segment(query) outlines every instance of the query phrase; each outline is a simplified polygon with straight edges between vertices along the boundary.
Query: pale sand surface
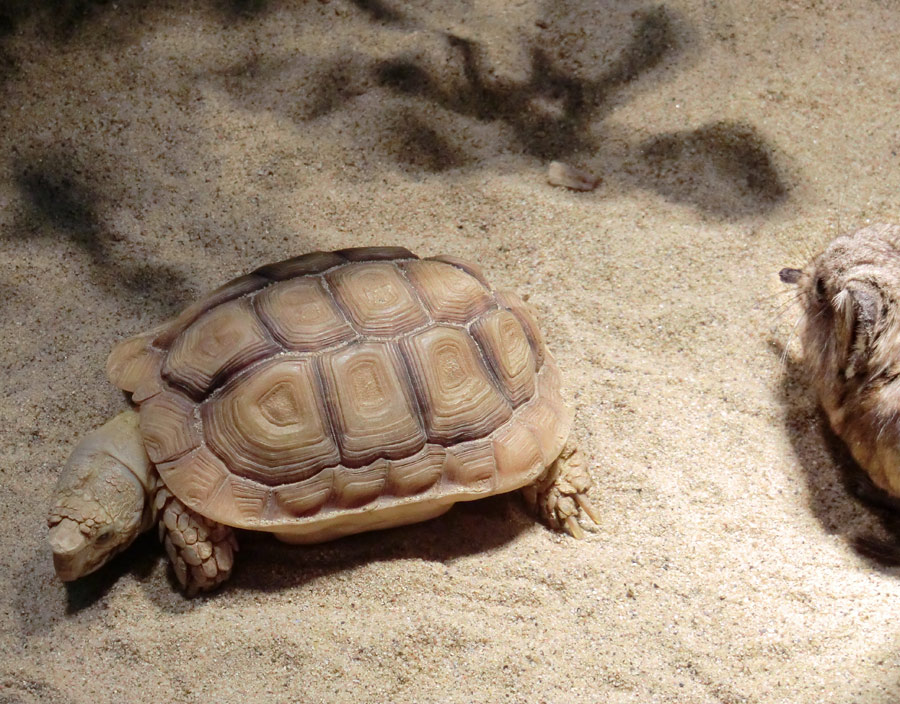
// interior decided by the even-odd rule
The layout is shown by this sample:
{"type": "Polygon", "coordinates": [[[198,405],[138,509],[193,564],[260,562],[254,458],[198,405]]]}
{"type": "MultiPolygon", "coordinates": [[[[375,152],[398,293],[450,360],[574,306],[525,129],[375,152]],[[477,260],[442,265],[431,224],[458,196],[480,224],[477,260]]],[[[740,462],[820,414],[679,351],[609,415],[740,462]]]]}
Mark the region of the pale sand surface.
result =
{"type": "Polygon", "coordinates": [[[889,2],[574,2],[481,0],[403,4],[389,0],[60,3],[7,0],[0,12],[0,320],[0,702],[890,702],[900,700],[900,571],[880,567],[854,552],[849,536],[883,532],[882,517],[852,499],[841,477],[846,461],[829,441],[792,358],[778,360],[797,311],[782,314],[778,268],[798,265],[836,233],[872,222],[900,220],[900,5],[889,2]],[[127,406],[104,376],[104,359],[113,342],[159,322],[207,289],[265,262],[312,250],[400,243],[425,256],[445,252],[477,260],[496,284],[531,295],[564,373],[577,415],[574,435],[590,456],[603,523],[579,543],[534,523],[515,495],[463,505],[427,524],[302,549],[247,534],[232,582],[212,597],[186,600],[175,591],[155,540],[146,537],[101,573],[68,590],[55,578],[46,545],[45,510],[60,467],[79,435],[127,406]],[[547,186],[544,171],[553,158],[590,168],[604,181],[586,195],[547,186]]]}

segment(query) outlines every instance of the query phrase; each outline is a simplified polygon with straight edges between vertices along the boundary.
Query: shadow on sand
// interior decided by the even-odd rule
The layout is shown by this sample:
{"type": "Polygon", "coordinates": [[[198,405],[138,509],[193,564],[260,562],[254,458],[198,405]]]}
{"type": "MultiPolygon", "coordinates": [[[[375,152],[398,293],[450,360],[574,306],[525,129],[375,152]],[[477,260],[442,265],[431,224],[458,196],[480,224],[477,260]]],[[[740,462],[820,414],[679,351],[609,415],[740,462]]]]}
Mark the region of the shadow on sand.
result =
{"type": "MultiPolygon", "coordinates": [[[[799,363],[786,359],[781,384],[781,400],[786,413],[786,430],[808,486],[810,508],[827,533],[843,536],[860,557],[867,560],[874,568],[887,569],[900,565],[900,500],[893,498],[875,486],[861,467],[855,462],[846,446],[831,430],[825,414],[814,401],[807,384],[805,371],[799,363]]],[[[772,346],[781,358],[782,350],[776,345],[772,346]]]]}
{"type": "MultiPolygon", "coordinates": [[[[180,594],[170,568],[166,570],[169,589],[148,588],[147,592],[162,610],[181,613],[193,609],[197,600],[216,600],[233,591],[276,592],[299,586],[329,575],[371,563],[403,560],[448,563],[463,556],[488,552],[511,541],[520,533],[535,524],[516,495],[502,495],[471,502],[461,502],[441,517],[409,526],[360,534],[325,543],[307,546],[282,543],[269,534],[247,531],[238,531],[239,548],[232,577],[218,591],[188,600],[180,594]]],[[[67,604],[64,612],[70,616],[101,603],[114,584],[128,573],[140,581],[146,581],[164,556],[154,528],[135,540],[129,548],[95,573],[65,585],[67,604]]],[[[44,574],[49,555],[42,551],[34,557],[42,565],[26,564],[19,580],[19,606],[23,613],[31,613],[47,595],[28,575],[44,574]]]]}
{"type": "Polygon", "coordinates": [[[331,59],[311,56],[261,57],[255,50],[233,65],[204,74],[205,79],[223,88],[244,110],[275,111],[303,125],[336,111],[356,111],[360,95],[381,92],[382,100],[366,102],[366,114],[353,121],[362,126],[361,149],[374,145],[405,171],[420,175],[480,168],[511,153],[530,158],[586,163],[604,182],[599,195],[621,194],[636,189],[654,190],[672,201],[686,203],[725,220],[768,212],[786,199],[788,190],[776,166],[773,146],[750,124],[719,119],[695,128],[646,137],[645,133],[609,124],[607,118],[621,101],[622,91],[648,91],[663,79],[659,70],[682,63],[698,52],[692,31],[666,7],[634,10],[623,27],[598,26],[597,36],[587,36],[595,54],[614,57],[589,70],[558,48],[573,29],[565,23],[572,21],[549,8],[536,37],[524,38],[521,53],[528,62],[517,71],[524,79],[498,77],[483,44],[474,39],[417,25],[382,1],[356,0],[352,4],[377,26],[390,25],[433,37],[431,56],[407,51],[376,61],[351,50],[331,59]],[[497,129],[495,142],[474,147],[471,138],[487,125],[497,129]],[[617,40],[618,52],[599,46],[605,37],[617,40]]]}
{"type": "Polygon", "coordinates": [[[103,222],[99,214],[103,202],[84,167],[65,156],[52,152],[43,152],[16,164],[15,181],[25,207],[17,221],[4,238],[12,241],[65,239],[76,246],[86,257],[92,273],[92,281],[105,289],[110,294],[146,309],[150,304],[160,316],[170,314],[191,297],[191,288],[185,276],[175,268],[162,262],[132,263],[117,255],[115,244],[116,236],[103,222]]]}

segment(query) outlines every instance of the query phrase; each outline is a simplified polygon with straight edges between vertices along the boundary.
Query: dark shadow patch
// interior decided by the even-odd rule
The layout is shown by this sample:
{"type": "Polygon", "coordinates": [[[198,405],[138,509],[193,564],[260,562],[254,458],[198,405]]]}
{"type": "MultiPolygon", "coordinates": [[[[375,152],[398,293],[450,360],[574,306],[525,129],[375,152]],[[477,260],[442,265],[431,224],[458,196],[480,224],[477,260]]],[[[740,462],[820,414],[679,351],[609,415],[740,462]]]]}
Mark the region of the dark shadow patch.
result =
{"type": "Polygon", "coordinates": [[[344,56],[339,59],[321,66],[317,71],[310,87],[305,93],[304,104],[300,110],[300,114],[293,117],[303,120],[314,120],[338,109],[349,101],[365,92],[366,86],[361,83],[359,76],[365,72],[363,66],[356,56],[344,56]]]}
{"type": "Polygon", "coordinates": [[[325,60],[306,56],[296,57],[289,60],[264,58],[254,51],[250,51],[241,60],[215,71],[201,74],[201,78],[212,82],[226,91],[243,109],[258,111],[267,110],[283,114],[298,122],[314,120],[332,112],[366,91],[367,62],[360,55],[345,51],[339,58],[325,60]]]}
{"type": "Polygon", "coordinates": [[[15,57],[4,48],[0,42],[0,87],[7,80],[16,76],[19,70],[19,65],[15,57]]]}
{"type": "Polygon", "coordinates": [[[0,40],[4,39],[14,33],[17,23],[14,13],[12,13],[8,7],[0,7],[0,40]]]}
{"type": "MultiPolygon", "coordinates": [[[[781,387],[781,400],[786,412],[786,430],[808,486],[810,508],[826,532],[842,536],[860,557],[867,559],[874,567],[887,568],[900,565],[900,501],[877,488],[863,469],[855,462],[843,441],[833,433],[825,415],[813,398],[813,392],[808,388],[806,373],[800,364],[786,360],[781,387]]],[[[772,349],[781,357],[782,351],[776,343],[772,349]]]]}
{"type": "Polygon", "coordinates": [[[216,4],[219,10],[228,18],[245,20],[253,18],[264,13],[268,8],[269,4],[269,0],[217,0],[216,4]]]}
{"type": "Polygon", "coordinates": [[[675,49],[677,45],[670,14],[662,5],[652,10],[636,13],[637,23],[631,42],[606,77],[604,83],[613,86],[630,82],[638,78],[640,74],[660,64],[663,59],[675,49]]]}
{"type": "Polygon", "coordinates": [[[91,254],[92,258],[102,256],[103,248],[98,239],[101,228],[95,209],[97,197],[91,188],[75,179],[72,168],[53,159],[40,159],[38,167],[21,166],[18,170],[16,183],[28,206],[36,229],[19,230],[20,237],[24,232],[34,232],[38,228],[47,230],[52,229],[59,230],[68,238],[91,254]]]}
{"type": "Polygon", "coordinates": [[[112,294],[145,308],[152,301],[161,314],[169,314],[191,298],[192,289],[183,275],[176,269],[166,264],[137,263],[117,254],[115,235],[106,228],[100,215],[104,202],[84,171],[74,160],[60,155],[46,154],[31,161],[23,161],[15,166],[15,181],[25,206],[17,224],[5,236],[10,239],[65,239],[77,246],[86,255],[91,271],[91,281],[112,294]]]}
{"type": "Polygon", "coordinates": [[[110,562],[95,572],[80,579],[65,584],[67,599],[66,615],[70,615],[81,611],[95,604],[107,594],[114,584],[127,574],[131,574],[139,581],[147,580],[161,554],[161,550],[155,528],[138,537],[123,553],[113,558],[110,562]]]}
{"type": "Polygon", "coordinates": [[[464,83],[444,88],[411,59],[395,59],[382,62],[374,67],[378,83],[401,93],[426,99],[445,109],[483,121],[502,121],[511,127],[519,144],[526,154],[543,159],[560,158],[590,148],[589,123],[596,118],[595,112],[613,89],[633,80],[641,73],[656,65],[676,44],[671,20],[664,8],[658,8],[638,15],[631,41],[621,55],[598,79],[577,78],[557,64],[542,47],[533,47],[530,51],[529,79],[522,82],[490,80],[491,72],[484,59],[484,51],[476,42],[451,34],[444,35],[461,60],[464,83]]]}
{"type": "Polygon", "coordinates": [[[393,133],[398,136],[399,142],[394,149],[394,153],[399,162],[409,170],[415,172],[423,171],[431,173],[436,173],[463,166],[468,160],[463,151],[455,146],[434,129],[410,112],[402,110],[397,119],[393,133]]]}
{"type": "Polygon", "coordinates": [[[28,23],[32,24],[37,35],[52,42],[65,43],[81,36],[106,44],[133,41],[142,29],[140,22],[136,21],[135,14],[154,5],[153,0],[6,0],[0,10],[0,26],[11,26],[14,30],[28,23]]]}
{"type": "Polygon", "coordinates": [[[768,209],[785,198],[786,190],[774,166],[770,148],[752,127],[738,123],[718,122],[697,129],[657,136],[641,147],[641,152],[653,178],[653,187],[664,196],[679,202],[689,202],[723,216],[744,215],[768,209]]]}
{"type": "MultiPolygon", "coordinates": [[[[446,563],[464,556],[488,551],[507,543],[522,531],[535,524],[522,508],[517,496],[503,495],[470,502],[460,502],[445,515],[431,520],[399,528],[372,531],[324,543],[305,546],[284,544],[265,532],[238,531],[239,551],[236,556],[234,573],[220,590],[196,596],[195,600],[223,598],[232,590],[271,592],[293,588],[332,574],[375,562],[386,562],[398,560],[420,560],[446,563]]],[[[152,598],[162,610],[178,613],[192,609],[191,600],[179,595],[171,568],[167,572],[172,591],[160,596],[155,588],[152,598]]]]}
{"type": "Polygon", "coordinates": [[[351,4],[368,15],[373,21],[386,24],[399,24],[404,22],[405,18],[403,14],[379,0],[349,0],[351,4]]]}
{"type": "Polygon", "coordinates": [[[179,269],[164,263],[146,264],[120,263],[116,265],[119,277],[115,285],[119,287],[137,302],[156,301],[159,312],[166,318],[177,313],[196,298],[196,292],[186,276],[179,269]]]}
{"type": "Polygon", "coordinates": [[[407,94],[418,95],[425,95],[436,94],[439,89],[437,84],[433,83],[429,74],[424,70],[411,61],[403,59],[392,59],[378,63],[375,68],[376,79],[379,84],[392,88],[397,91],[407,94]]]}
{"type": "Polygon", "coordinates": [[[10,13],[7,8],[0,6],[0,85],[17,73],[19,68],[17,60],[13,55],[4,45],[5,40],[14,34],[17,24],[15,17],[10,13]]]}

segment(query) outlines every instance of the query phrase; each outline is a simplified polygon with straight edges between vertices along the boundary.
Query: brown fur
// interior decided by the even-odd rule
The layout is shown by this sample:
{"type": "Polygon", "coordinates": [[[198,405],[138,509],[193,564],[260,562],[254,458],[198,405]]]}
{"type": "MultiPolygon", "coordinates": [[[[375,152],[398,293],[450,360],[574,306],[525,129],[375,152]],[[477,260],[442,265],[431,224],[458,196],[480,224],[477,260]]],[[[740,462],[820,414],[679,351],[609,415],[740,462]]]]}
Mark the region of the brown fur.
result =
{"type": "Polygon", "coordinates": [[[796,280],[804,313],[800,332],[805,366],[834,431],[848,446],[854,458],[869,474],[877,486],[895,496],[900,495],[900,326],[900,225],[875,225],[836,239],[797,275],[786,269],[782,274],[783,281],[796,280]]]}

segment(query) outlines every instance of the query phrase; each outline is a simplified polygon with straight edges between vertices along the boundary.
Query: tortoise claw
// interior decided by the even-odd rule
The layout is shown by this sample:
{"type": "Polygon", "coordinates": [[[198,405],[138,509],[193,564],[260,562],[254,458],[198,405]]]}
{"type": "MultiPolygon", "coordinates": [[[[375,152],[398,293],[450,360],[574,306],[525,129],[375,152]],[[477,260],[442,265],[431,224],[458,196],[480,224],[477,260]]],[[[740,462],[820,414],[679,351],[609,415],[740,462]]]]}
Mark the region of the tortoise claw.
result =
{"type": "Polygon", "coordinates": [[[574,516],[570,515],[564,519],[564,525],[567,532],[574,538],[580,540],[584,538],[584,531],[574,516]]]}
{"type": "Polygon", "coordinates": [[[585,513],[593,522],[595,524],[599,525],[601,519],[599,510],[590,500],[585,494],[579,493],[574,495],[574,499],[585,513]]]}

